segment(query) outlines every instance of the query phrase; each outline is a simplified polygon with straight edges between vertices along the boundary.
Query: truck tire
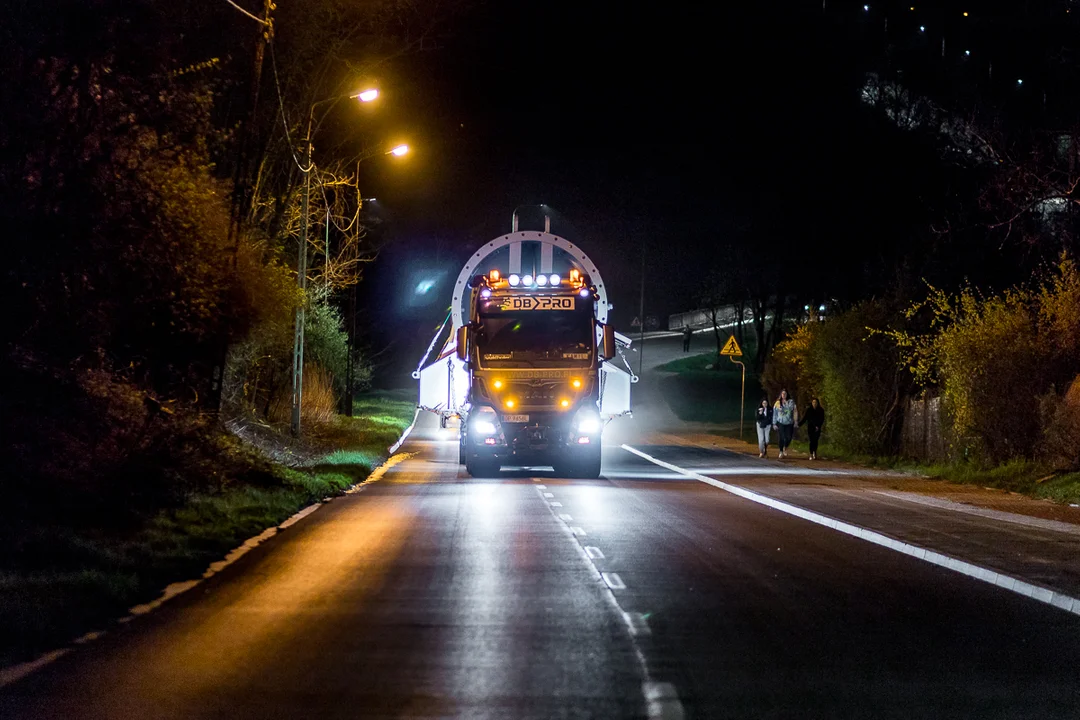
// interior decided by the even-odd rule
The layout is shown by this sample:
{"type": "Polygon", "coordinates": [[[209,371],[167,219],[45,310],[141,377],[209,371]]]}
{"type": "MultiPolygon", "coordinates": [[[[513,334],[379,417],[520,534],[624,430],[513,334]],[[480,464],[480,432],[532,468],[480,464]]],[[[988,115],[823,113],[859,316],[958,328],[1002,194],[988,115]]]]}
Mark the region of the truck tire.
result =
{"type": "Polygon", "coordinates": [[[575,477],[585,479],[595,479],[600,477],[601,471],[601,460],[602,460],[600,447],[598,446],[595,451],[590,453],[575,463],[575,477]]]}
{"type": "Polygon", "coordinates": [[[459,432],[459,450],[458,461],[459,465],[466,465],[466,437],[463,427],[459,432]]]}
{"type": "Polygon", "coordinates": [[[497,476],[501,469],[501,465],[497,461],[493,461],[489,459],[473,458],[466,458],[466,469],[470,476],[477,478],[492,478],[497,476]]]}

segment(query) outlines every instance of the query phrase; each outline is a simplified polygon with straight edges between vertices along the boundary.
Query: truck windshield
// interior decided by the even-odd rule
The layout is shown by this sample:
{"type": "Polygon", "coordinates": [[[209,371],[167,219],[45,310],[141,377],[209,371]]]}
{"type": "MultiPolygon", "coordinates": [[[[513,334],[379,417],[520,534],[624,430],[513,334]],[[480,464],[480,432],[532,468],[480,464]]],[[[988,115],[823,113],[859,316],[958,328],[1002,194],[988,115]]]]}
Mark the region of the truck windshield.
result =
{"type": "Polygon", "coordinates": [[[481,316],[481,326],[476,338],[481,360],[484,365],[506,366],[535,361],[557,361],[563,365],[589,365],[593,345],[591,308],[569,311],[531,311],[516,313],[505,312],[481,316]]]}

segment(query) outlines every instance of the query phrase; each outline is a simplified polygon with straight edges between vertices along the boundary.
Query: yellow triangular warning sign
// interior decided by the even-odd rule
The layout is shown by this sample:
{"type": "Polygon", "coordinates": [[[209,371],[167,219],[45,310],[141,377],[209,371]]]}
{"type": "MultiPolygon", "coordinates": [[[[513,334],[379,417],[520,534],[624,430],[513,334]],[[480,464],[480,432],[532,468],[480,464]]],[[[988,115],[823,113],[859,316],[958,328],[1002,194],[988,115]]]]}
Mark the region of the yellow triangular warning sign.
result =
{"type": "Polygon", "coordinates": [[[742,356],[743,354],[736,340],[734,335],[731,335],[728,340],[720,352],[721,355],[730,356],[742,356]]]}

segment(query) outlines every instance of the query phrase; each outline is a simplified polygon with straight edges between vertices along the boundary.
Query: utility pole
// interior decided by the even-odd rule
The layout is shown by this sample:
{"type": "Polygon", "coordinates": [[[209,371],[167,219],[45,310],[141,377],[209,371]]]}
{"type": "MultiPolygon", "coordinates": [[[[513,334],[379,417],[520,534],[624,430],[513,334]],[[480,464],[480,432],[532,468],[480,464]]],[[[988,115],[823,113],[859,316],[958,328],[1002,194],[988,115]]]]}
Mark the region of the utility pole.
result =
{"type": "Polygon", "coordinates": [[[638,376],[640,377],[642,372],[645,324],[644,303],[645,279],[646,255],[646,245],[644,237],[642,243],[642,267],[641,272],[640,295],[639,313],[640,325],[639,346],[638,350],[639,356],[639,365],[638,376]]]}
{"type": "Polygon", "coordinates": [[[296,310],[294,337],[291,431],[294,436],[299,437],[301,432],[301,418],[302,396],[305,312],[307,280],[307,255],[310,191],[310,178],[312,167],[312,151],[311,132],[313,109],[309,119],[305,141],[304,191],[302,203],[301,232],[298,251],[298,286],[301,292],[301,301],[296,310]]]}

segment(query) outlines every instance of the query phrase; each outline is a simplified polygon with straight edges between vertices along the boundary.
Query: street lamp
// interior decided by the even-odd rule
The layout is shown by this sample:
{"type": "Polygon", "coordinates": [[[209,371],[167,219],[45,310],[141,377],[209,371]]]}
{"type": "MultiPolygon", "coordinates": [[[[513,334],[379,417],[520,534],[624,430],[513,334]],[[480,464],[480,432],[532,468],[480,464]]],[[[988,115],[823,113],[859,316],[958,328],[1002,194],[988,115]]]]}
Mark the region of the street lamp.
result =
{"type": "MultiPolygon", "coordinates": [[[[301,169],[304,174],[304,190],[301,213],[301,234],[298,251],[298,285],[302,295],[307,291],[307,249],[309,225],[310,181],[312,167],[312,132],[316,107],[328,103],[335,103],[345,98],[356,99],[362,102],[371,102],[379,97],[379,91],[375,89],[368,89],[352,95],[331,97],[313,103],[310,108],[304,143],[304,164],[301,169]]],[[[306,311],[302,301],[296,309],[294,335],[293,376],[291,420],[291,433],[298,437],[301,431],[302,386],[305,324],[306,311]]]]}
{"type": "Polygon", "coordinates": [[[399,157],[407,154],[410,150],[409,145],[403,144],[392,148],[387,154],[392,154],[399,157]]]}

